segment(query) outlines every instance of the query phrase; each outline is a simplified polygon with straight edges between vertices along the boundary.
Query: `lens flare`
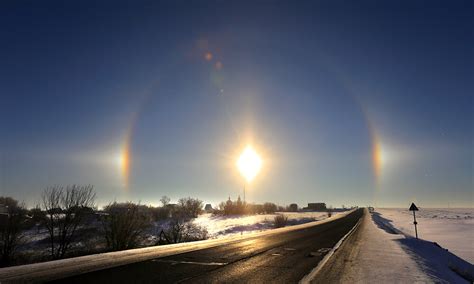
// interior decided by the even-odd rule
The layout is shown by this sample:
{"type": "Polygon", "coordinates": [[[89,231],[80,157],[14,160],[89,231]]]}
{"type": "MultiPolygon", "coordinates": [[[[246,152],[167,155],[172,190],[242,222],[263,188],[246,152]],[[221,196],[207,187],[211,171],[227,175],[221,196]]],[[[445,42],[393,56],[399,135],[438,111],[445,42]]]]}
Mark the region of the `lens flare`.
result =
{"type": "Polygon", "coordinates": [[[261,168],[262,164],[262,160],[252,147],[248,146],[246,148],[240,156],[237,162],[237,166],[239,170],[242,175],[247,181],[247,182],[251,182],[256,176],[259,172],[261,168]]]}

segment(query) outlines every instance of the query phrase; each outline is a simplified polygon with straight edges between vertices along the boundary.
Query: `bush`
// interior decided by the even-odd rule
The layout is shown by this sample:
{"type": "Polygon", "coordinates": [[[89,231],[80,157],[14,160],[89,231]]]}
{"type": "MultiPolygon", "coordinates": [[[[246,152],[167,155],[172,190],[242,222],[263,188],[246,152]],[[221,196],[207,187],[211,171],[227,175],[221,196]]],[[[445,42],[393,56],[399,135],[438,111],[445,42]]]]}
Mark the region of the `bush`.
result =
{"type": "Polygon", "coordinates": [[[249,212],[252,214],[261,214],[265,213],[264,210],[264,208],[262,204],[252,204],[248,206],[249,208],[249,212]]]}
{"type": "Polygon", "coordinates": [[[274,227],[276,228],[285,227],[287,225],[288,217],[282,214],[279,214],[275,216],[274,221],[274,227]]]}
{"type": "Polygon", "coordinates": [[[267,202],[265,204],[264,202],[263,209],[266,214],[272,214],[276,212],[277,210],[277,205],[273,203],[267,202]]]}
{"type": "Polygon", "coordinates": [[[160,234],[158,244],[168,244],[186,242],[201,240],[204,240],[208,238],[208,234],[207,229],[201,226],[197,225],[193,223],[189,220],[178,218],[173,217],[170,222],[167,229],[162,231],[160,234]]]}
{"type": "Polygon", "coordinates": [[[111,250],[122,250],[134,248],[138,246],[144,235],[144,233],[151,225],[151,215],[148,207],[130,202],[122,203],[117,203],[115,202],[105,207],[104,211],[106,214],[102,219],[103,228],[107,246],[111,250]]]}
{"type": "Polygon", "coordinates": [[[295,203],[293,203],[289,205],[287,209],[287,211],[292,212],[297,212],[298,210],[298,205],[295,203]]]}
{"type": "Polygon", "coordinates": [[[204,202],[200,200],[195,198],[188,197],[186,198],[182,198],[178,200],[178,203],[175,209],[172,213],[174,215],[178,215],[178,217],[193,218],[199,217],[197,216],[202,213],[203,203],[204,202]]]}
{"type": "Polygon", "coordinates": [[[15,252],[17,248],[21,243],[23,238],[22,230],[25,228],[26,222],[26,215],[27,211],[23,204],[19,204],[18,201],[10,197],[0,197],[0,202],[6,209],[6,213],[1,214],[0,231],[0,265],[3,266],[9,265],[12,263],[15,252]]]}
{"type": "Polygon", "coordinates": [[[161,207],[158,207],[150,208],[152,216],[155,221],[163,220],[167,219],[171,217],[171,210],[169,206],[165,206],[161,207]]]}

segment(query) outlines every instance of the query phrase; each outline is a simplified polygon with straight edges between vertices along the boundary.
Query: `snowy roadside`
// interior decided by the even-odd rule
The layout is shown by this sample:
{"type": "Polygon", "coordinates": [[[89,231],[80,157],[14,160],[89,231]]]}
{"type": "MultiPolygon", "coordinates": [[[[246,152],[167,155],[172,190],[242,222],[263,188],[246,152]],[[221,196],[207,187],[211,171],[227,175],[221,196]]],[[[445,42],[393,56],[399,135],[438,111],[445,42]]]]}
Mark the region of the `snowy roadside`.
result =
{"type": "Polygon", "coordinates": [[[378,228],[371,219],[371,215],[367,211],[358,228],[344,241],[340,247],[319,272],[311,281],[311,283],[412,283],[416,282],[429,283],[434,281],[421,270],[417,264],[401,247],[398,242],[403,236],[388,233],[378,228]]]}
{"type": "MultiPolygon", "coordinates": [[[[418,221],[420,225],[424,224],[424,228],[420,233],[420,239],[415,239],[411,234],[414,228],[409,228],[408,224],[412,223],[414,219],[409,220],[412,216],[408,214],[404,214],[402,210],[382,209],[378,209],[372,215],[373,223],[382,231],[386,234],[391,235],[392,240],[407,254],[416,262],[422,271],[436,282],[445,283],[470,283],[474,281],[474,265],[450,252],[429,238],[434,238],[442,243],[452,244],[453,240],[459,240],[459,246],[469,249],[469,245],[472,244],[472,235],[468,233],[463,236],[463,232],[469,232],[469,227],[466,231],[454,229],[460,224],[456,222],[449,222],[450,218],[440,218],[436,220],[439,215],[439,211],[432,213],[427,212],[419,215],[418,221]],[[450,229],[453,236],[452,238],[446,237],[446,234],[439,234],[437,232],[450,229]],[[431,220],[427,216],[431,216],[431,220]]],[[[465,218],[461,225],[466,220],[470,222],[470,218],[465,218]]]]}
{"type": "MultiPolygon", "coordinates": [[[[474,209],[425,209],[421,208],[416,212],[416,216],[418,223],[418,233],[420,238],[438,243],[442,247],[447,249],[457,255],[474,265],[474,209]]],[[[376,211],[392,226],[405,235],[413,237],[414,235],[413,217],[412,212],[405,209],[377,209],[376,211]]]]}

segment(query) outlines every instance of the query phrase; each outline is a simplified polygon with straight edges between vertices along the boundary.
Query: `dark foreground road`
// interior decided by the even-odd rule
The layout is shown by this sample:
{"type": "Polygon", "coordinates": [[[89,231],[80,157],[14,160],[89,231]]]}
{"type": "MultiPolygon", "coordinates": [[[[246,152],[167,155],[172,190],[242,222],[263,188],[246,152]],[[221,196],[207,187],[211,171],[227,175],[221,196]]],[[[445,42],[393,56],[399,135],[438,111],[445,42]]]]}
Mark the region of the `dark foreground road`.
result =
{"type": "Polygon", "coordinates": [[[324,256],[357,222],[363,215],[363,209],[359,209],[345,217],[305,229],[249,239],[240,242],[167,257],[150,260],[79,275],[55,281],[55,283],[174,283],[178,282],[199,283],[222,282],[229,283],[296,283],[317,266],[324,256]]]}

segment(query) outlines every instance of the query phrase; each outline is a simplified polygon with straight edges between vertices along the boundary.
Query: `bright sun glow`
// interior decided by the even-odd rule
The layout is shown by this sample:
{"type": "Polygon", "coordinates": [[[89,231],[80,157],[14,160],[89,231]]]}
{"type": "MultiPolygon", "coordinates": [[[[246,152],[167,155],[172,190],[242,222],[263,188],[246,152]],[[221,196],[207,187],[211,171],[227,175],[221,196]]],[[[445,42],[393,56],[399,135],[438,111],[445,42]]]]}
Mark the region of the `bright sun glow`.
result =
{"type": "Polygon", "coordinates": [[[237,166],[240,172],[245,179],[250,183],[256,176],[260,170],[262,165],[262,161],[258,154],[254,151],[252,147],[248,146],[246,148],[240,156],[237,162],[237,166]]]}

